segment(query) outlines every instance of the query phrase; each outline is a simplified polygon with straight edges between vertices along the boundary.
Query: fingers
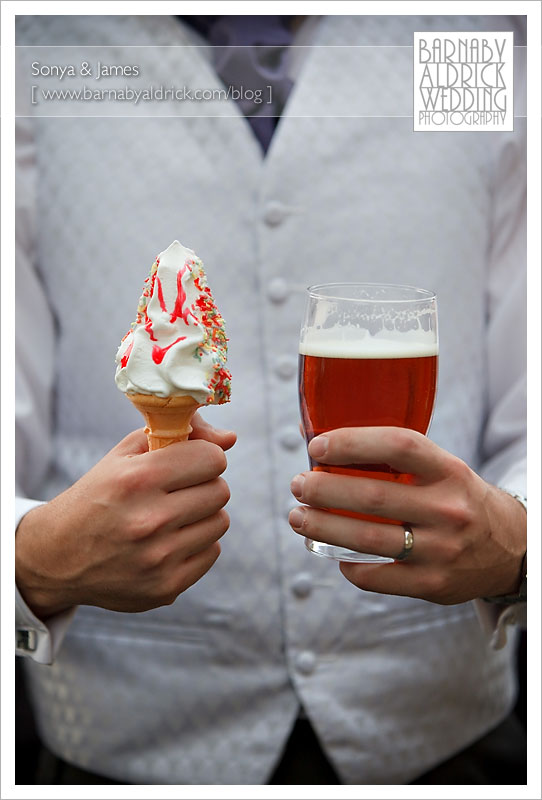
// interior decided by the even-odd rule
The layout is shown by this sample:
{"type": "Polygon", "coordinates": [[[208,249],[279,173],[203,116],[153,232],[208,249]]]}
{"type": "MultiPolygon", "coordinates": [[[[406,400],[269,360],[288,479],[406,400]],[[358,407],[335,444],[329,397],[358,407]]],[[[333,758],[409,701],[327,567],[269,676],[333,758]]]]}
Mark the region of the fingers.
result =
{"type": "Polygon", "coordinates": [[[115,446],[110,452],[120,456],[129,456],[140,455],[148,451],[148,441],[143,427],[130,433],[115,446]]]}
{"type": "MultiPolygon", "coordinates": [[[[447,602],[438,581],[438,573],[432,569],[431,560],[424,557],[437,549],[431,547],[431,537],[416,527],[414,550],[405,561],[397,561],[385,564],[357,564],[341,562],[340,568],[345,577],[357,587],[366,591],[396,595],[405,595],[427,599],[436,602],[447,602]]],[[[296,532],[314,540],[351,549],[356,551],[395,559],[402,552],[404,545],[404,528],[399,525],[388,525],[359,520],[312,508],[296,508],[290,514],[289,521],[296,532]]]]}
{"type": "Polygon", "coordinates": [[[191,525],[185,526],[181,529],[171,534],[176,540],[176,544],[179,563],[206,549],[221,538],[228,530],[230,523],[229,515],[223,509],[212,516],[191,525]]]}
{"type": "Polygon", "coordinates": [[[229,528],[229,517],[225,511],[221,511],[212,517],[163,536],[157,537],[147,555],[147,562],[151,570],[148,574],[152,585],[158,587],[157,604],[161,605],[173,602],[179,594],[199,580],[214,564],[222,550],[218,541],[229,528]]]}
{"type": "Polygon", "coordinates": [[[378,593],[413,597],[442,605],[453,605],[467,601],[479,596],[472,586],[472,575],[458,582],[452,575],[427,562],[419,564],[409,559],[386,564],[360,564],[341,562],[339,566],[342,573],[350,582],[362,590],[378,593]]]}
{"type": "Polygon", "coordinates": [[[402,552],[404,544],[404,528],[400,525],[393,525],[363,521],[321,510],[305,507],[299,507],[290,512],[289,521],[291,526],[297,533],[315,540],[365,553],[395,558],[402,552]]]}
{"type": "Polygon", "coordinates": [[[223,449],[216,444],[200,439],[176,443],[160,450],[154,451],[142,456],[137,465],[150,485],[158,486],[166,491],[174,491],[192,486],[212,480],[222,474],[226,468],[227,462],[223,449]]]}
{"type": "Polygon", "coordinates": [[[160,575],[158,589],[154,591],[151,602],[144,603],[143,608],[135,610],[143,610],[173,603],[179,595],[203,577],[211,568],[220,554],[221,550],[219,542],[213,542],[212,544],[196,553],[171,569],[167,575],[160,575]]]}
{"type": "Polygon", "coordinates": [[[222,478],[217,478],[211,481],[167,494],[163,499],[161,513],[163,521],[159,528],[166,530],[174,530],[207,518],[215,514],[226,505],[230,498],[230,493],[228,485],[222,478]]]}
{"type": "Polygon", "coordinates": [[[195,424],[191,441],[173,444],[160,450],[149,452],[147,437],[142,428],[131,433],[122,440],[111,450],[110,454],[131,459],[127,474],[127,483],[132,477],[137,489],[158,486],[169,492],[211,480],[223,473],[227,466],[224,451],[232,447],[236,440],[236,434],[232,431],[226,431],[215,429],[199,417],[195,424]],[[146,456],[143,459],[131,458],[135,456],[146,456]]]}
{"type": "Polygon", "coordinates": [[[292,493],[299,501],[314,507],[342,509],[377,517],[407,521],[411,523],[425,522],[431,520],[436,516],[437,510],[432,507],[433,498],[421,487],[382,480],[333,474],[320,471],[313,471],[298,475],[293,480],[291,486],[292,493]]]}
{"type": "Polygon", "coordinates": [[[227,532],[230,523],[229,516],[225,510],[221,509],[216,513],[206,518],[180,528],[164,530],[155,534],[148,543],[144,557],[147,566],[151,569],[159,571],[163,574],[177,569],[194,555],[207,549],[227,532]]]}
{"type": "Polygon", "coordinates": [[[184,563],[180,581],[175,593],[177,596],[202,578],[211,568],[219,556],[221,551],[220,544],[215,541],[212,545],[191,557],[184,563]]]}
{"type": "Polygon", "coordinates": [[[337,429],[314,438],[309,445],[308,450],[310,456],[322,464],[373,464],[384,463],[401,472],[413,474],[431,481],[437,480],[445,475],[450,456],[425,436],[411,429],[392,427],[357,427],[337,429]]]}
{"type": "Polygon", "coordinates": [[[442,604],[448,604],[448,599],[442,589],[443,583],[437,572],[433,573],[429,567],[409,564],[408,560],[384,564],[358,564],[341,562],[339,566],[342,573],[352,584],[365,591],[395,595],[415,597],[442,604]]]}
{"type": "Polygon", "coordinates": [[[228,431],[216,428],[211,425],[197,412],[194,416],[191,423],[192,427],[191,439],[203,439],[209,442],[216,444],[224,450],[230,449],[236,442],[237,436],[234,431],[228,431]]]}

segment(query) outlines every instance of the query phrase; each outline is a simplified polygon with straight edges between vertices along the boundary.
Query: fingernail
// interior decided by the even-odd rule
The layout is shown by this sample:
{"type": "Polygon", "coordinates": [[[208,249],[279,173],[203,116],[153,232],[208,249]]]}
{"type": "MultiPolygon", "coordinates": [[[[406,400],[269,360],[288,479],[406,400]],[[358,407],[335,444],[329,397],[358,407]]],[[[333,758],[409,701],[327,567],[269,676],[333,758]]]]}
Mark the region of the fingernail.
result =
{"type": "Polygon", "coordinates": [[[300,507],[295,507],[297,508],[292,509],[289,515],[289,522],[291,526],[295,529],[301,529],[303,525],[305,514],[304,509],[300,507]]]}
{"type": "Polygon", "coordinates": [[[290,487],[292,493],[295,497],[299,499],[302,495],[305,481],[305,475],[300,474],[295,476],[291,482],[290,487]]]}
{"type": "Polygon", "coordinates": [[[328,437],[324,436],[318,436],[311,441],[309,445],[308,451],[310,456],[316,459],[325,455],[327,451],[329,442],[328,437]]]}

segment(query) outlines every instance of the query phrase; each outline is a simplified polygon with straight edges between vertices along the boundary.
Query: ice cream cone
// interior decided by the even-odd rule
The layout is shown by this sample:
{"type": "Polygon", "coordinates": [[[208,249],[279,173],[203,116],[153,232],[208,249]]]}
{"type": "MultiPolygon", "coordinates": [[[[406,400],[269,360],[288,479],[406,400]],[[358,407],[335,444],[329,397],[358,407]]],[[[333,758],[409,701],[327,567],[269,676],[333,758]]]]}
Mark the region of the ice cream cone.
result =
{"type": "Polygon", "coordinates": [[[164,398],[153,395],[137,394],[128,394],[126,395],[143,416],[146,422],[145,432],[147,435],[150,451],[162,448],[176,442],[185,441],[192,430],[191,420],[195,412],[201,405],[192,397],[187,395],[166,397],[164,398]]]}

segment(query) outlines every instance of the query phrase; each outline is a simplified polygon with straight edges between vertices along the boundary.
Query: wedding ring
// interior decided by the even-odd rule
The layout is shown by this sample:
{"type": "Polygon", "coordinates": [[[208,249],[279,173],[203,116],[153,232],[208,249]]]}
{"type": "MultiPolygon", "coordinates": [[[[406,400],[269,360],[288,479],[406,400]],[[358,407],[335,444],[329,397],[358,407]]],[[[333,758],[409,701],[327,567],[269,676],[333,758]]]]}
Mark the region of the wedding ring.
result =
{"type": "Polygon", "coordinates": [[[401,561],[407,558],[411,552],[413,548],[414,544],[414,538],[412,529],[408,524],[403,524],[404,532],[404,544],[402,552],[397,556],[395,557],[394,561],[401,561]]]}

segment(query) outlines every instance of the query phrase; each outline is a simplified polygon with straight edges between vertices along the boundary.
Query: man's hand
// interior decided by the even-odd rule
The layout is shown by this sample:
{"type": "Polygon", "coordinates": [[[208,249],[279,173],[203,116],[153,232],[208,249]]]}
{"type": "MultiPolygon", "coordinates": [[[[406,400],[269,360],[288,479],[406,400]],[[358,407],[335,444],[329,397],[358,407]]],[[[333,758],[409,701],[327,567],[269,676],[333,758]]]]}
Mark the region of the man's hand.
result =
{"type": "Polygon", "coordinates": [[[518,592],[522,559],[526,549],[526,516],[524,508],[511,496],[487,483],[462,461],[439,447],[424,436],[408,429],[388,427],[336,429],[313,439],[309,446],[309,455],[322,464],[385,463],[399,471],[416,476],[412,485],[319,472],[307,472],[293,478],[292,493],[306,505],[291,512],[290,523],[296,532],[312,539],[360,551],[394,558],[401,553],[404,543],[403,526],[374,523],[331,513],[322,508],[335,508],[403,521],[411,526],[414,534],[414,547],[407,559],[389,564],[359,564],[342,562],[339,567],[347,579],[363,590],[416,597],[443,604],[456,604],[480,597],[518,592]]]}
{"type": "Polygon", "coordinates": [[[77,604],[95,605],[118,611],[137,612],[172,603],[178,595],[202,577],[211,567],[220,553],[219,538],[228,530],[229,518],[224,508],[229,499],[229,487],[220,476],[227,466],[224,451],[235,443],[235,433],[215,430],[197,414],[193,418],[191,440],[148,453],[147,439],[142,429],[129,434],[93,468],[71,487],[50,502],[31,511],[21,520],[16,537],[16,582],[27,603],[41,619],[77,604]]]}

